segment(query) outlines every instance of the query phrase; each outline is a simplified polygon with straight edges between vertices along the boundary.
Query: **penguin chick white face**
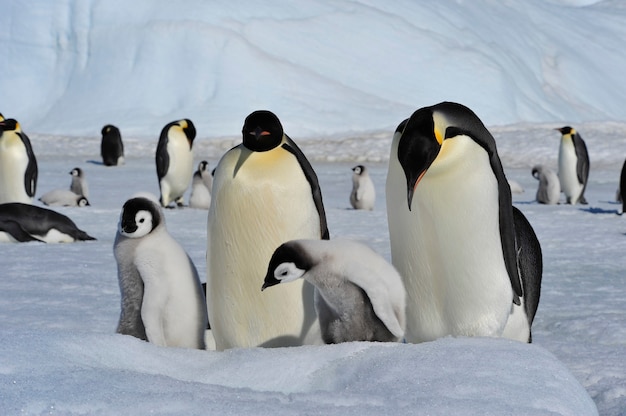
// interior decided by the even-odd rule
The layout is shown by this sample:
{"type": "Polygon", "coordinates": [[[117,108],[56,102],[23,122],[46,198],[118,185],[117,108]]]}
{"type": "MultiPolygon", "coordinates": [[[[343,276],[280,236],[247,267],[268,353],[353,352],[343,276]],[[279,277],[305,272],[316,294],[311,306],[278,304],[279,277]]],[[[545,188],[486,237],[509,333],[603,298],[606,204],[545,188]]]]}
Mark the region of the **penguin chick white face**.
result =
{"type": "Polygon", "coordinates": [[[76,167],[69,173],[74,177],[81,177],[83,176],[82,171],[80,168],[76,167]]]}
{"type": "Polygon", "coordinates": [[[268,151],[277,147],[282,142],[284,131],[279,119],[274,113],[266,110],[260,110],[252,113],[246,117],[242,130],[243,140],[243,145],[250,150],[258,152],[268,151]]]}
{"type": "Polygon", "coordinates": [[[291,282],[303,277],[313,265],[312,259],[296,244],[283,244],[275,251],[270,261],[262,289],[263,290],[269,287],[282,283],[291,282]]]}
{"type": "Polygon", "coordinates": [[[146,198],[141,197],[130,199],[124,204],[119,223],[119,233],[129,238],[141,238],[152,232],[155,228],[159,226],[162,221],[162,217],[160,213],[160,208],[153,202],[146,198]]]}
{"type": "Polygon", "coordinates": [[[360,175],[362,174],[364,170],[364,166],[362,165],[358,165],[353,168],[352,169],[355,175],[360,175]]]}

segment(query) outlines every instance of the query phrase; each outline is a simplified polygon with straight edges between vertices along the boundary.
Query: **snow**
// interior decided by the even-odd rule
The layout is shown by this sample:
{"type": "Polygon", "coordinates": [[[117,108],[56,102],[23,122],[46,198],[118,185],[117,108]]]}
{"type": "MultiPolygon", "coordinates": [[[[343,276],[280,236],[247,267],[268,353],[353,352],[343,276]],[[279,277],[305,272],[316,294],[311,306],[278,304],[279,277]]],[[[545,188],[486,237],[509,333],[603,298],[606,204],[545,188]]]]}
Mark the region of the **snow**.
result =
{"type": "MultiPolygon", "coordinates": [[[[33,143],[40,170],[37,198],[50,189],[69,187],[71,168],[82,167],[90,187],[90,208],[58,208],[98,241],[72,244],[0,244],[0,414],[8,414],[349,414],[503,414],[626,415],[625,223],[613,201],[626,151],[625,70],[626,8],[618,1],[573,0],[388,2],[378,0],[277,2],[262,6],[250,0],[217,2],[148,0],[6,1],[0,16],[0,113],[18,119],[33,143]],[[175,118],[191,118],[199,131],[194,145],[196,162],[206,158],[212,169],[223,152],[240,141],[242,121],[252,110],[267,108],[279,115],[287,131],[313,163],[320,179],[331,236],[363,240],[387,259],[391,258],[383,192],[392,130],[417,108],[445,100],[456,100],[472,108],[494,133],[507,176],[526,188],[513,199],[532,224],[544,249],[544,282],[531,345],[496,339],[446,338],[418,345],[365,343],[273,349],[238,349],[221,352],[163,348],[114,333],[120,309],[113,244],[118,217],[124,201],[139,191],[158,193],[154,155],[160,129],[175,118]],[[530,173],[532,165],[540,162],[556,170],[559,134],[553,128],[572,124],[587,142],[591,160],[588,206],[540,205],[533,202],[537,183],[530,173]],[[365,163],[378,190],[375,211],[348,210],[353,165],[365,163]],[[99,164],[100,128],[109,122],[121,128],[127,164],[110,169],[99,164]]],[[[205,276],[206,211],[185,208],[166,212],[168,230],[190,254],[201,276],[205,276]]]]}

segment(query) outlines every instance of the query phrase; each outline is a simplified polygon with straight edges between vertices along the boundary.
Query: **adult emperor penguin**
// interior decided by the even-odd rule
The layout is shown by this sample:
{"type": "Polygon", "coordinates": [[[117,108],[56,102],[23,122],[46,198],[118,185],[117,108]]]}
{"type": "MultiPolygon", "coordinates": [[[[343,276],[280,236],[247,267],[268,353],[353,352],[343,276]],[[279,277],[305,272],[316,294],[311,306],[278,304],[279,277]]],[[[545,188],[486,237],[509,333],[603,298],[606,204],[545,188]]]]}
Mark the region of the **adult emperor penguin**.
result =
{"type": "Polygon", "coordinates": [[[392,142],[386,191],[392,262],[402,276],[407,293],[407,324],[405,337],[408,342],[423,342],[446,336],[504,336],[530,342],[530,328],[538,302],[542,271],[541,250],[534,232],[520,211],[512,206],[511,193],[496,148],[494,139],[477,116],[469,108],[456,103],[444,102],[433,106],[420,109],[398,126],[392,142]]]}
{"type": "Polygon", "coordinates": [[[622,167],[620,177],[619,186],[616,197],[616,200],[622,204],[621,210],[618,210],[618,212],[621,216],[626,210],[626,160],[625,160],[622,167]]]}
{"type": "Polygon", "coordinates": [[[566,203],[571,204],[587,204],[584,194],[588,179],[590,164],[586,145],[579,133],[573,128],[569,126],[555,129],[562,134],[559,150],[558,163],[558,173],[561,188],[566,198],[566,203]]]}
{"type": "MultiPolygon", "coordinates": [[[[291,240],[281,245],[272,255],[262,289],[282,283],[289,282],[302,278],[315,286],[315,306],[323,339],[326,344],[356,341],[398,342],[404,336],[405,314],[405,292],[401,278],[393,266],[369,247],[355,241],[338,239],[328,240],[304,240],[291,240]]],[[[281,315],[274,319],[284,319],[281,315]]]]}
{"type": "MultiPolygon", "coordinates": [[[[242,132],[244,142],[225,153],[216,167],[208,219],[207,276],[207,304],[211,326],[218,350],[236,347],[275,346],[291,346],[309,343],[308,332],[318,330],[313,302],[313,286],[303,280],[263,293],[259,290],[263,276],[274,250],[284,242],[295,239],[328,239],[329,235],[321,193],[316,174],[301,150],[284,132],[280,120],[270,111],[261,110],[251,113],[245,120],[242,132]]],[[[322,343],[319,337],[314,342],[322,343]]]]}
{"type": "Polygon", "coordinates": [[[210,192],[212,184],[212,178],[211,174],[208,170],[208,162],[203,160],[199,164],[197,169],[193,174],[190,197],[189,198],[189,206],[192,208],[209,210],[211,199],[211,194],[210,192]]]}
{"type": "Polygon", "coordinates": [[[38,241],[50,243],[56,243],[95,240],[95,238],[80,230],[72,220],[64,215],[46,208],[39,207],[34,205],[21,203],[6,203],[0,205],[0,241],[21,242],[38,241]]]}
{"type": "Polygon", "coordinates": [[[353,187],[350,196],[350,201],[351,205],[354,209],[373,210],[375,203],[375,188],[367,169],[364,165],[358,165],[352,168],[353,173],[352,178],[353,187]]]}
{"type": "Polygon", "coordinates": [[[14,119],[6,119],[0,122],[0,203],[15,202],[32,203],[36,190],[38,171],[37,162],[29,138],[22,130],[19,123],[14,119]]]}
{"type": "Polygon", "coordinates": [[[124,164],[124,148],[119,128],[111,124],[107,124],[102,128],[101,133],[102,137],[101,142],[101,157],[105,166],[115,166],[124,164]]]}
{"type": "Polygon", "coordinates": [[[207,316],[205,299],[195,266],[183,248],[167,231],[164,216],[156,199],[139,196],[126,200],[121,213],[114,246],[114,253],[118,267],[118,277],[121,294],[121,311],[117,332],[134,336],[162,346],[205,349],[204,332],[207,325],[207,316]]]}
{"type": "Polygon", "coordinates": [[[192,178],[193,170],[193,142],[196,136],[196,130],[194,125],[190,119],[184,119],[170,122],[162,129],[156,151],[156,166],[161,196],[160,201],[163,207],[168,207],[172,201],[179,206],[184,206],[184,194],[189,186],[192,178]]]}
{"type": "Polygon", "coordinates": [[[535,165],[531,171],[532,176],[539,181],[536,197],[537,202],[544,204],[558,204],[561,192],[559,179],[556,173],[549,168],[543,165],[535,165]]]}
{"type": "Polygon", "coordinates": [[[69,172],[72,177],[70,187],[70,191],[74,192],[75,194],[83,196],[88,199],[89,193],[88,185],[86,180],[84,171],[80,167],[76,167],[69,172]]]}

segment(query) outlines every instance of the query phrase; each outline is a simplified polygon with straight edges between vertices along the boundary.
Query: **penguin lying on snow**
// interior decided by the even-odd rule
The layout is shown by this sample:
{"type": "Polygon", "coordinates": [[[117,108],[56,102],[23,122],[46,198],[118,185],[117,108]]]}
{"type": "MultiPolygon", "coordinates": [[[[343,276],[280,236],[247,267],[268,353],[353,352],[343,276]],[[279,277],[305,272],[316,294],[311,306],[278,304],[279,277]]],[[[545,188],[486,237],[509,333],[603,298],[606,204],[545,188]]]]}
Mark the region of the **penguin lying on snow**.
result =
{"type": "Polygon", "coordinates": [[[561,132],[562,136],[559,149],[558,164],[558,174],[562,191],[565,195],[567,204],[587,204],[584,195],[588,179],[590,164],[586,144],[578,132],[570,126],[555,129],[561,132]]]}
{"type": "Polygon", "coordinates": [[[114,245],[114,253],[118,268],[118,277],[121,294],[121,313],[116,332],[137,337],[162,346],[205,349],[204,332],[207,325],[207,315],[205,299],[195,266],[183,248],[167,231],[162,211],[156,199],[139,196],[128,200],[123,206],[114,245]]]}
{"type": "Polygon", "coordinates": [[[353,174],[352,178],[353,186],[350,196],[350,201],[351,205],[354,209],[373,210],[375,203],[375,188],[367,169],[364,165],[358,165],[352,168],[353,174]]]}
{"type": "Polygon", "coordinates": [[[4,204],[0,204],[0,240],[15,242],[19,242],[40,241],[49,243],[60,242],[69,242],[91,240],[96,240],[83,231],[78,229],[74,222],[64,215],[48,209],[29,204],[17,203],[8,203],[4,204]]]}
{"type": "Polygon", "coordinates": [[[156,153],[156,168],[161,196],[160,201],[163,207],[168,207],[172,201],[179,206],[184,206],[184,194],[189,186],[192,178],[193,170],[193,142],[196,136],[196,130],[194,125],[190,119],[184,119],[169,123],[162,129],[158,143],[156,153]]]}
{"type": "Polygon", "coordinates": [[[541,248],[534,232],[520,211],[512,206],[511,192],[497,152],[495,140],[477,116],[467,107],[452,102],[444,102],[433,106],[420,109],[399,125],[393,137],[386,188],[387,206],[392,262],[402,277],[407,293],[407,315],[406,340],[410,342],[423,342],[446,336],[501,336],[530,342],[530,327],[538,304],[542,272],[541,248]]]}
{"type": "Polygon", "coordinates": [[[36,159],[29,138],[22,130],[19,123],[14,119],[3,119],[0,123],[0,203],[16,202],[31,203],[36,192],[38,173],[38,168],[36,159]]]}
{"type": "Polygon", "coordinates": [[[322,340],[309,341],[308,335],[315,329],[316,318],[313,302],[313,286],[303,280],[263,293],[259,290],[259,270],[265,270],[274,250],[283,242],[295,239],[328,239],[329,236],[321,192],[315,172],[301,150],[284,132],[281,122],[275,114],[263,110],[253,112],[246,118],[242,129],[243,143],[226,152],[217,165],[212,190],[207,229],[207,304],[211,326],[218,350],[237,347],[274,346],[293,346],[322,340]]]}
{"type": "Polygon", "coordinates": [[[50,191],[41,196],[38,200],[44,204],[50,206],[66,206],[83,207],[91,205],[87,199],[88,195],[88,186],[82,169],[77,167],[69,172],[72,177],[72,179],[69,190],[59,189],[50,191]]]}
{"type": "Polygon", "coordinates": [[[393,342],[401,340],[404,334],[405,316],[405,293],[401,278],[393,267],[375,252],[365,245],[350,240],[294,240],[283,244],[275,251],[270,261],[262,289],[282,283],[289,282],[302,278],[315,286],[315,304],[324,343],[337,343],[355,341],[372,341],[393,342]]]}

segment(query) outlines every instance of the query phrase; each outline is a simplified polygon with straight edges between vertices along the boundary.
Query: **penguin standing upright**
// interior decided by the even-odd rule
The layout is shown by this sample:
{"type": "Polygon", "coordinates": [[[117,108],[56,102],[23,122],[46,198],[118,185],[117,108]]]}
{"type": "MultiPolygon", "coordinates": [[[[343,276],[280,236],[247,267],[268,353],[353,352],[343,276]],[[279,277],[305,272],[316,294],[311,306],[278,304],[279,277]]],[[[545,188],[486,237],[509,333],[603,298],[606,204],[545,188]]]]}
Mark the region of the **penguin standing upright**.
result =
{"type": "Polygon", "coordinates": [[[494,139],[476,115],[467,107],[452,102],[445,102],[420,109],[399,125],[393,137],[386,188],[387,206],[392,262],[402,276],[407,293],[407,317],[406,340],[410,342],[423,342],[446,336],[504,336],[527,342],[531,339],[530,328],[538,302],[542,270],[541,250],[535,234],[521,212],[512,206],[511,192],[498,155],[494,139]]]}
{"type": "Polygon", "coordinates": [[[38,172],[37,162],[28,136],[23,132],[18,122],[14,119],[5,119],[0,122],[0,203],[19,202],[31,204],[36,191],[38,172]]]}
{"type": "MultiPolygon", "coordinates": [[[[404,333],[405,317],[405,293],[401,278],[393,266],[369,247],[355,241],[339,239],[327,240],[305,240],[288,241],[275,250],[269,263],[262,290],[281,283],[290,282],[302,278],[315,286],[315,307],[319,321],[321,331],[325,344],[358,341],[396,342],[402,339],[404,333]]],[[[274,319],[283,319],[279,315],[274,319]]]]}
{"type": "Polygon", "coordinates": [[[536,197],[537,202],[544,204],[558,204],[561,192],[559,179],[556,173],[548,167],[541,165],[535,165],[531,171],[532,176],[539,181],[536,197]]]}
{"type": "Polygon", "coordinates": [[[618,212],[621,216],[626,210],[626,160],[625,160],[622,167],[620,176],[619,187],[617,193],[617,202],[620,202],[622,205],[621,210],[618,210],[618,212]]]}
{"type": "Polygon", "coordinates": [[[89,198],[89,191],[87,182],[84,171],[80,168],[76,167],[69,172],[72,177],[70,185],[70,191],[74,192],[75,194],[89,198]]]}
{"type": "Polygon", "coordinates": [[[171,202],[175,202],[179,206],[184,206],[184,194],[189,186],[192,178],[193,170],[193,142],[196,136],[196,130],[194,125],[190,119],[183,119],[169,123],[162,129],[156,151],[156,166],[161,196],[160,200],[162,207],[168,207],[171,202]]]}
{"type": "Polygon", "coordinates": [[[269,293],[261,293],[259,288],[273,251],[284,242],[295,239],[329,239],[329,234],[317,176],[305,156],[297,146],[284,132],[279,118],[269,111],[255,111],[246,118],[242,129],[243,143],[225,153],[216,167],[212,191],[212,199],[208,217],[207,274],[207,304],[211,326],[218,350],[236,347],[275,346],[301,345],[308,342],[307,333],[315,329],[316,318],[313,303],[313,286],[303,281],[279,287],[269,293]]]}
{"type": "Polygon", "coordinates": [[[565,195],[567,204],[587,204],[584,195],[588,179],[590,165],[588,153],[586,145],[579,133],[569,125],[564,127],[555,129],[562,134],[559,150],[558,163],[558,174],[562,191],[565,195]]]}
{"type": "Polygon", "coordinates": [[[375,203],[375,188],[367,169],[364,165],[358,165],[352,168],[353,172],[352,181],[353,185],[350,197],[351,206],[355,209],[369,210],[373,210],[375,203]]]}
{"type": "Polygon", "coordinates": [[[103,164],[106,166],[115,166],[124,164],[124,148],[119,128],[113,125],[108,124],[103,127],[101,131],[102,138],[101,141],[101,156],[103,160],[103,164]]]}
{"type": "Polygon", "coordinates": [[[197,169],[193,174],[190,197],[189,198],[189,206],[192,208],[209,210],[211,199],[210,191],[212,182],[212,178],[211,174],[208,170],[208,162],[203,160],[199,164],[197,169]]]}
{"type": "Polygon", "coordinates": [[[205,349],[204,334],[207,325],[207,316],[205,299],[195,266],[183,248],[167,231],[164,216],[157,201],[140,195],[126,201],[121,213],[114,245],[114,253],[118,267],[118,276],[121,294],[121,311],[117,332],[134,336],[162,346],[205,349]]]}

